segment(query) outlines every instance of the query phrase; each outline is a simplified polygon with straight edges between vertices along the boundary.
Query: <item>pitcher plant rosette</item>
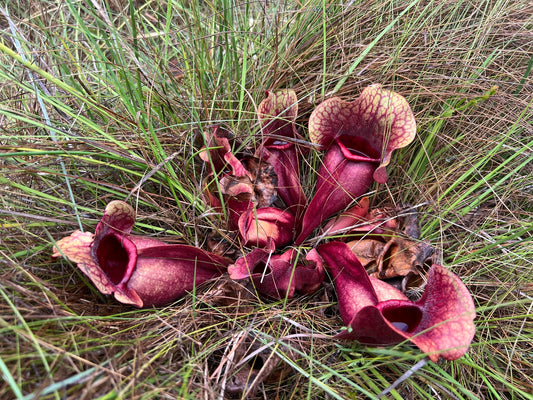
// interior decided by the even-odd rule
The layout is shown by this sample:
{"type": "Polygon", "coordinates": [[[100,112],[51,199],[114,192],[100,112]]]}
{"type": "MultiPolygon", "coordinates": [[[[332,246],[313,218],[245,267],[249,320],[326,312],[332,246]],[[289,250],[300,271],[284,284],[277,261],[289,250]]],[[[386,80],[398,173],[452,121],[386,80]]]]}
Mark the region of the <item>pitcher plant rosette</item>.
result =
{"type": "Polygon", "coordinates": [[[257,292],[267,298],[282,299],[300,295],[311,295],[321,287],[327,271],[335,287],[340,315],[345,325],[335,338],[377,346],[411,342],[435,361],[439,359],[455,360],[466,352],[474,336],[475,307],[471,295],[459,277],[439,264],[436,250],[427,242],[419,240],[416,221],[401,228],[398,219],[381,210],[371,209],[369,197],[364,197],[373,185],[387,182],[386,167],[390,164],[393,151],[409,145],[415,137],[416,125],[413,113],[405,98],[378,85],[366,87],[356,100],[348,102],[337,97],[326,100],[317,106],[308,119],[310,144],[297,131],[298,100],[294,90],[266,91],[266,97],[258,106],[261,143],[254,149],[243,146],[231,132],[219,126],[203,134],[204,145],[199,154],[208,171],[203,183],[203,198],[222,218],[221,228],[235,237],[231,259],[214,252],[186,245],[165,243],[153,238],[131,235],[136,213],[122,200],[109,203],[94,234],[78,231],[58,241],[53,256],[64,255],[76,264],[102,294],[113,294],[118,301],[140,307],[160,306],[178,299],[205,281],[227,273],[234,280],[249,280],[257,292]],[[308,197],[301,182],[302,159],[310,150],[322,155],[313,194],[308,197]],[[427,281],[422,298],[411,301],[404,292],[414,274],[427,281]],[[400,289],[385,280],[395,277],[403,278],[400,289]]]}

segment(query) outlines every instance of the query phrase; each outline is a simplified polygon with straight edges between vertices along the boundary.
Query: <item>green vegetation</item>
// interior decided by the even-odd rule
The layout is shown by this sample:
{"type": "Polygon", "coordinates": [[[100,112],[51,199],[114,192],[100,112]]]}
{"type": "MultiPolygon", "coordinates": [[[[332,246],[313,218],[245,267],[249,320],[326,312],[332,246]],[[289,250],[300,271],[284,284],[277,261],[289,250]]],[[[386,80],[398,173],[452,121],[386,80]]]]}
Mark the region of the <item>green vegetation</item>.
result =
{"type": "MultiPolygon", "coordinates": [[[[533,77],[533,5],[529,0],[496,1],[331,1],[133,0],[51,1],[9,0],[0,5],[0,335],[0,399],[221,399],[228,396],[243,346],[265,351],[279,362],[282,379],[270,379],[257,386],[257,398],[306,399],[374,398],[425,356],[407,344],[382,349],[335,341],[331,338],[341,327],[333,291],[329,285],[313,296],[281,302],[264,301],[247,294],[248,289],[224,277],[199,288],[194,294],[161,309],[135,310],[98,293],[74,265],[65,260],[51,260],[53,242],[77,229],[93,231],[109,200],[126,200],[139,211],[135,232],[202,247],[211,228],[225,229],[202,200],[202,184],[206,171],[197,154],[203,144],[201,132],[220,125],[234,132],[245,145],[261,141],[255,109],[267,89],[293,88],[299,97],[299,131],[306,139],[308,115],[319,102],[334,95],[354,100],[365,86],[376,82],[403,95],[411,104],[418,122],[418,136],[410,146],[394,153],[388,185],[380,185],[372,196],[373,204],[414,204],[420,213],[423,236],[443,252],[444,264],[461,277],[472,293],[477,307],[477,332],[469,353],[455,362],[428,363],[386,396],[395,399],[524,399],[533,397],[533,77]]],[[[304,166],[306,191],[313,191],[312,171],[320,161],[314,153],[304,166]]],[[[269,360],[251,356],[241,363],[258,369],[269,360]]]]}

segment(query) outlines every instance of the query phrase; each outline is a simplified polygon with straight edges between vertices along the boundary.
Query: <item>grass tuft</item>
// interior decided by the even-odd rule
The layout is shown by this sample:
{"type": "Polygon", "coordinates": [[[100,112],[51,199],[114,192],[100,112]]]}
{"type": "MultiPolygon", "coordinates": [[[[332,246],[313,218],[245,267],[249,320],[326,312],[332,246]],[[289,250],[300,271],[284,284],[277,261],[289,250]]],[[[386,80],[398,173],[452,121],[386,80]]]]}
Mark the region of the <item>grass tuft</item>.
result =
{"type": "MultiPolygon", "coordinates": [[[[222,278],[199,288],[195,293],[164,308],[138,311],[101,295],[69,261],[49,259],[54,241],[78,229],[93,231],[109,200],[128,200],[138,211],[135,232],[175,242],[203,246],[210,229],[226,229],[201,200],[206,170],[197,153],[204,144],[201,133],[219,125],[232,131],[246,147],[262,141],[255,110],[267,89],[293,88],[300,98],[298,128],[306,139],[308,116],[319,102],[334,95],[351,101],[369,84],[379,83],[406,96],[415,113],[419,129],[413,145],[395,153],[387,186],[377,188],[371,199],[376,206],[391,202],[416,205],[422,221],[422,236],[444,252],[444,264],[460,276],[472,292],[477,307],[476,336],[468,355],[454,362],[428,363],[385,396],[392,399],[527,399],[533,397],[533,242],[532,39],[533,9],[530,1],[351,1],[117,0],[80,2],[11,0],[0,6],[0,227],[0,374],[0,398],[147,399],[295,398],[375,398],[425,357],[407,343],[382,349],[338,342],[331,338],[341,327],[333,289],[327,284],[315,295],[276,303],[255,298],[251,287],[222,278]],[[275,366],[278,375],[244,394],[232,391],[232,380],[275,366]]],[[[311,195],[319,156],[313,152],[305,161],[303,183],[311,195]]]]}

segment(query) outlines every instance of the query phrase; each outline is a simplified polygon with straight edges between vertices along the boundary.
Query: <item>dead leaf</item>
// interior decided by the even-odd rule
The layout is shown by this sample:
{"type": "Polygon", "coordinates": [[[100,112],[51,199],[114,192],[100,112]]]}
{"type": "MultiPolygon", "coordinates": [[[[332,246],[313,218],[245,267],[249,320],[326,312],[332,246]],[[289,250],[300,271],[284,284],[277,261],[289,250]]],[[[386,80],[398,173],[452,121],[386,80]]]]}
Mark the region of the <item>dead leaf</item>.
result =
{"type": "Polygon", "coordinates": [[[242,162],[250,174],[253,185],[254,195],[255,193],[256,204],[258,208],[272,206],[277,200],[277,191],[278,179],[273,166],[270,164],[255,157],[247,157],[242,162]]]}
{"type": "Polygon", "coordinates": [[[371,210],[367,217],[371,215],[367,226],[372,226],[387,220],[387,229],[380,235],[372,234],[370,239],[366,236],[360,239],[353,240],[347,243],[351,249],[371,276],[385,280],[402,277],[401,284],[402,290],[422,284],[420,275],[428,270],[433,263],[439,263],[439,255],[436,249],[427,241],[419,241],[420,232],[417,213],[411,209],[395,217],[393,211],[385,209],[379,210],[371,210]]]}

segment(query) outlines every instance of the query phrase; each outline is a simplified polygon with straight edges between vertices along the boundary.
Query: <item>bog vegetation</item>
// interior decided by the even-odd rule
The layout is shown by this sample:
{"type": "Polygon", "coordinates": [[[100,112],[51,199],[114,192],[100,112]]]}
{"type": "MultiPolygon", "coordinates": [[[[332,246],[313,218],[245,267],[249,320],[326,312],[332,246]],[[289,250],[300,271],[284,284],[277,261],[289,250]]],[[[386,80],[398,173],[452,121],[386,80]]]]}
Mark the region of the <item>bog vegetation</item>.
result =
{"type": "Polygon", "coordinates": [[[309,1],[153,0],[33,1],[14,0],[0,6],[0,228],[0,350],[0,398],[89,399],[357,398],[375,398],[385,391],[386,398],[525,399],[533,396],[533,217],[533,79],[533,9],[530,1],[309,1]],[[218,126],[233,133],[244,148],[256,148],[264,138],[256,111],[267,90],[293,89],[298,97],[296,128],[311,151],[302,162],[301,185],[310,197],[322,159],[309,142],[309,116],[319,103],[335,95],[352,102],[364,88],[376,83],[405,97],[414,112],[418,128],[413,143],[393,155],[386,184],[374,184],[368,194],[374,207],[415,207],[422,237],[442,254],[442,263],[465,283],[476,305],[476,334],[467,354],[455,361],[428,362],[393,390],[389,386],[427,356],[408,342],[386,347],[373,347],[332,339],[342,326],[334,286],[326,281],[316,293],[274,300],[256,296],[252,285],[223,276],[210,280],[182,299],[158,308],[138,309],[101,294],[73,262],[52,257],[54,243],[76,230],[93,232],[108,202],[126,200],[138,213],[133,233],[205,249],[219,225],[213,208],[204,201],[204,180],[209,170],[200,156],[206,134],[218,126]]]}

